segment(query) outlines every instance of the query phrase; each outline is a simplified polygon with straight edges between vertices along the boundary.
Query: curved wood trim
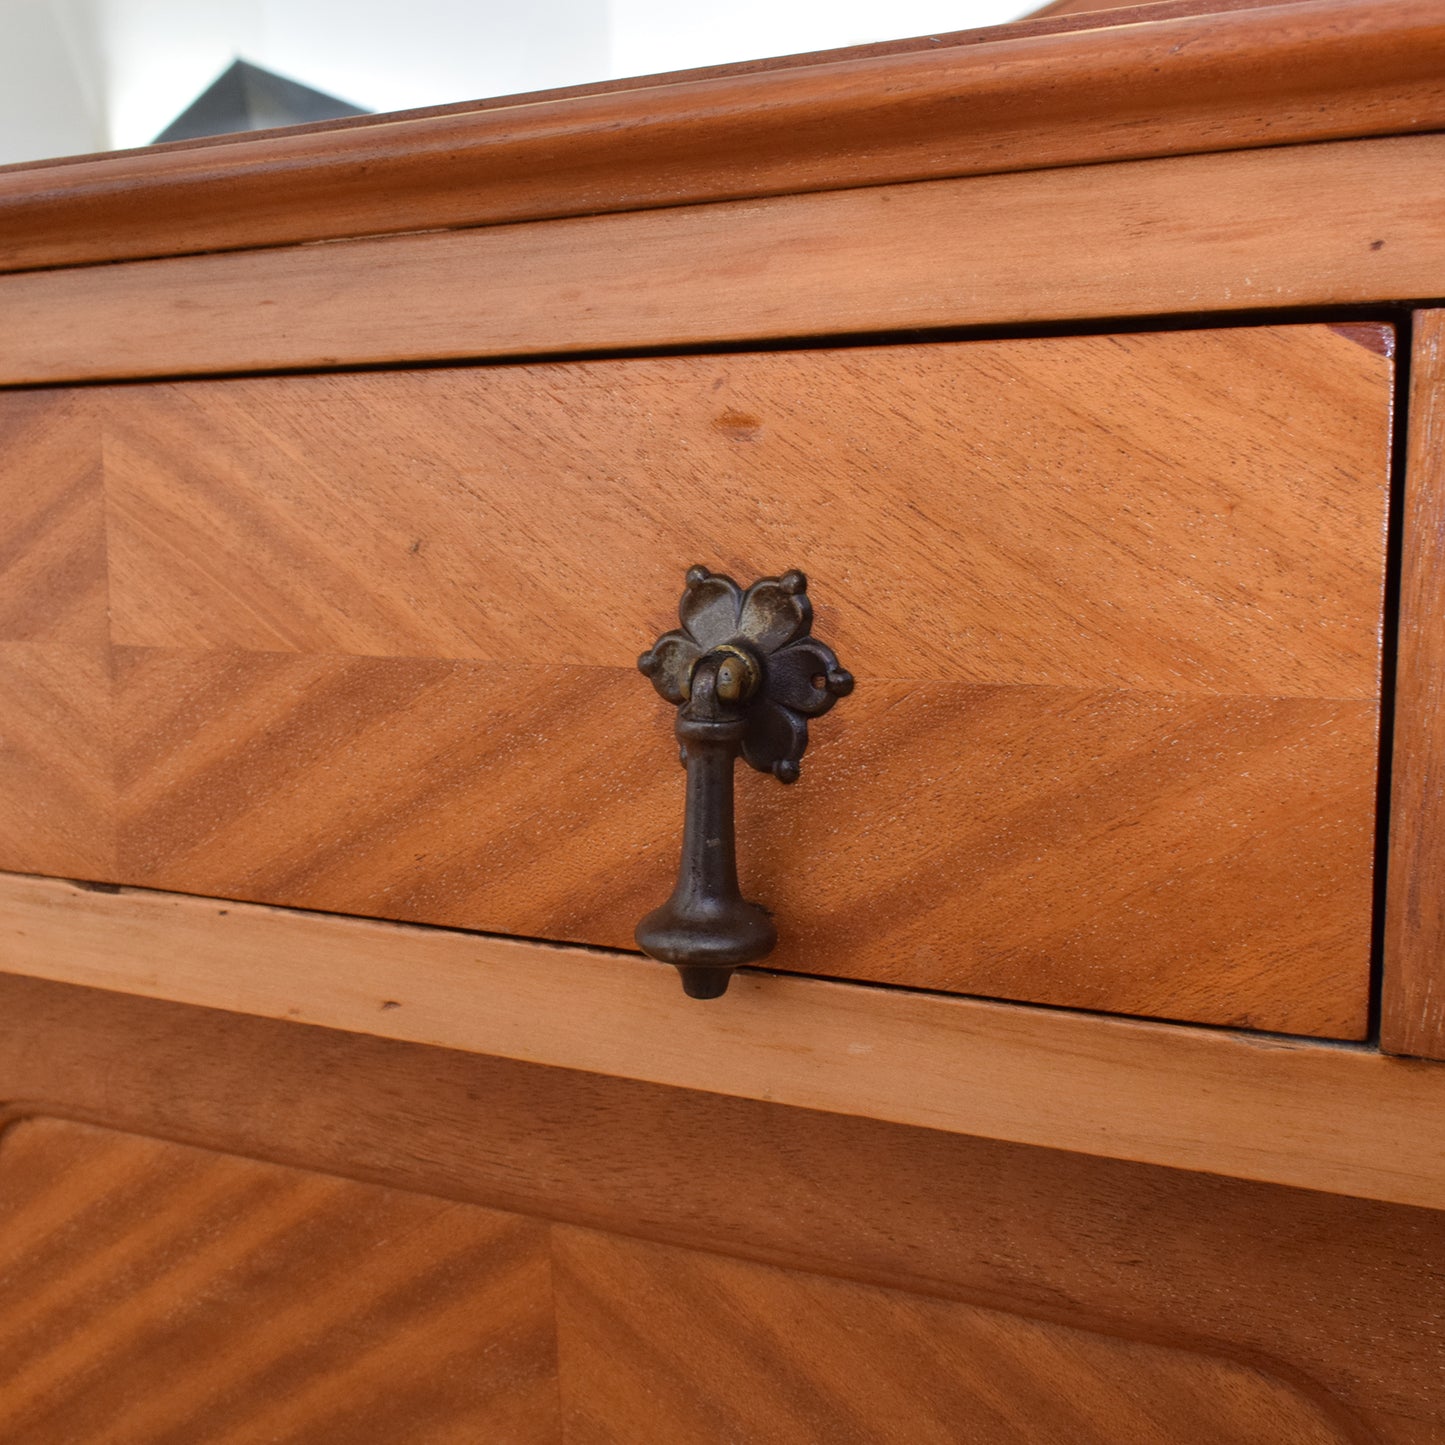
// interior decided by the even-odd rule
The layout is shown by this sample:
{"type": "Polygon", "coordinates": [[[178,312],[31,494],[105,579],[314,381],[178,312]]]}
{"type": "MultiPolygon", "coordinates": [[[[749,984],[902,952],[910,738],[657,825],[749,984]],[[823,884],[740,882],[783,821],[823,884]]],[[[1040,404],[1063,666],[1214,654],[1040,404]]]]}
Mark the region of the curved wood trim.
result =
{"type": "Polygon", "coordinates": [[[432,118],[463,116],[483,111],[612,93],[889,55],[898,55],[947,47],[992,43],[1001,40],[1260,8],[1262,3],[1301,4],[1310,0],[1159,0],[1149,3],[1109,8],[1111,13],[1039,14],[1005,24],[720,64],[711,66],[622,77],[534,91],[503,94],[383,113],[368,113],[290,126],[190,138],[156,145],[33,160],[0,166],[0,173],[77,164],[103,158],[215,147],[283,135],[297,136],[432,118]]]}
{"type": "Polygon", "coordinates": [[[0,172],[0,271],[577,215],[1354,136],[1429,130],[1445,126],[1445,14],[1435,0],[1300,0],[1259,9],[1000,37],[979,43],[790,66],[313,132],[286,132],[210,146],[155,150],[0,172]]]}
{"type": "Polygon", "coordinates": [[[9,973],[593,1073],[943,1131],[1433,1208],[1445,1208],[1445,1068],[1358,1048],[744,971],[724,998],[704,1005],[683,996],[673,969],[635,956],[138,890],[95,891],[60,880],[0,874],[0,969],[9,973]]]}

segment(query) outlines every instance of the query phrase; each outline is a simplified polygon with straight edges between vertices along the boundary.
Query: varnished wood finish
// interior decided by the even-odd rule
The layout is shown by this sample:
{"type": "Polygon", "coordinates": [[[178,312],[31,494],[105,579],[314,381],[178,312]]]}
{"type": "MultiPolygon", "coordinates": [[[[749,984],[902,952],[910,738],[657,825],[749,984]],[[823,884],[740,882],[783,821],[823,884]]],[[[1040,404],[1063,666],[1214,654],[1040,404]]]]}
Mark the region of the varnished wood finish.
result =
{"type": "Polygon", "coordinates": [[[111,681],[105,650],[64,644],[0,641],[0,822],[0,868],[83,878],[110,879],[117,871],[113,738],[111,727],[111,681]]]}
{"type": "MultiPolygon", "coordinates": [[[[666,719],[627,667],[662,623],[682,565],[808,566],[861,680],[787,804],[754,777],[743,794],[750,889],[798,920],[782,966],[1267,1027],[1359,1035],[1364,1028],[1390,332],[1357,324],[1210,337],[1023,342],[1043,370],[1011,369],[1009,345],[848,353],[848,385],[808,356],[676,358],[565,368],[15,391],[0,400],[0,447],[18,494],[0,524],[0,864],[616,942],[673,849],[651,821],[678,816],[666,719]],[[967,378],[868,373],[882,355],[990,358],[967,378]],[[919,589],[944,599],[931,631],[902,625],[919,589]]],[[[194,1439],[625,1441],[1268,1441],[1438,1445],[1445,1441],[1441,1065],[1327,1044],[751,972],[706,1008],[641,958],[200,898],[10,878],[0,895],[0,1369],[0,1436],[19,1445],[189,1445],[194,1439]]],[[[1410,301],[1437,295],[1445,256],[1440,9],[1425,0],[1309,0],[1225,18],[1142,13],[657,84],[0,174],[0,267],[74,266],[0,277],[0,385],[525,357],[1048,323],[1410,301]]],[[[1406,794],[1387,916],[1385,1044],[1433,1049],[1432,598],[1432,412],[1413,418],[1396,790],[1406,794]]],[[[1416,407],[1440,378],[1423,349],[1416,407]]]]}
{"type": "Polygon", "coordinates": [[[559,1322],[562,1348],[573,1363],[563,1381],[569,1437],[584,1445],[619,1445],[641,1438],[655,1421],[669,1439],[703,1442],[825,1440],[867,1445],[880,1440],[952,1445],[963,1439],[1023,1445],[1133,1441],[1192,1445],[1196,1442],[1336,1442],[1355,1437],[1331,1402],[1252,1365],[1146,1342],[1114,1339],[1013,1316],[595,1235],[565,1230],[559,1250],[559,1322]],[[694,1372],[701,1366],[708,1385],[699,1391],[694,1372]]]}
{"type": "Polygon", "coordinates": [[[97,417],[83,392],[40,391],[5,397],[0,406],[0,448],[5,480],[4,503],[0,510],[0,643],[59,643],[98,646],[108,642],[106,541],[101,471],[101,434],[97,417]]]}
{"type": "Polygon", "coordinates": [[[0,888],[0,967],[14,973],[580,1070],[982,1136],[1445,1209],[1445,1072],[1373,1051],[845,985],[749,971],[738,976],[725,998],[702,1008],[681,993],[671,969],[639,958],[160,894],[96,892],[45,879],[7,879],[0,888]]]}
{"type": "Polygon", "coordinates": [[[1445,27],[1435,0],[1310,0],[1261,10],[1158,18],[1143,13],[1130,24],[1078,33],[977,32],[974,43],[929,45],[901,54],[831,57],[715,77],[689,78],[434,116],[383,120],[353,127],[0,172],[0,266],[16,269],[616,211],[1064,165],[1438,128],[1445,123],[1445,27]]]}
{"type": "MultiPolygon", "coordinates": [[[[1329,1037],[1359,1037],[1365,1029],[1376,723],[1370,702],[1160,697],[1073,689],[880,681],[855,695],[816,748],[803,789],[785,795],[765,776],[739,777],[743,885],[777,913],[781,937],[772,968],[1329,1037]]],[[[125,649],[117,663],[120,881],[148,887],[632,949],[635,922],[669,892],[680,835],[683,783],[667,718],[630,670],[125,649]]]]}
{"type": "Polygon", "coordinates": [[[404,1441],[623,1442],[906,1442],[1101,1445],[1126,1437],[1150,1445],[1250,1445],[1262,1439],[1321,1445],[1354,1437],[1328,1396],[1271,1372],[1269,1362],[1239,1363],[1193,1344],[1138,1341],[993,1310],[563,1226],[75,1123],[37,1117],[9,1128],[0,1147],[0,1344],[6,1360],[0,1424],[12,1445],[91,1445],[278,1442],[404,1441]]]}
{"type": "MultiPolygon", "coordinates": [[[[1115,18],[1075,15],[1036,17],[980,28],[870,42],[859,45],[604,80],[414,108],[377,115],[372,113],[248,132],[199,137],[152,146],[32,160],[0,167],[0,173],[84,164],[102,157],[114,158],[231,145],[283,133],[290,136],[327,133],[369,125],[390,125],[413,120],[467,115],[474,112],[702,80],[707,80],[881,56],[896,56],[948,46],[985,44],[1000,40],[1068,33],[1115,23],[1115,18]]],[[[1130,7],[1127,24],[1222,13],[1256,7],[1260,0],[1162,0],[1158,3],[1130,7]]],[[[1283,4],[1310,3],[1310,0],[1275,0],[1283,4]]]]}
{"type": "Polygon", "coordinates": [[[568,1445],[630,1445],[645,1438],[703,1445],[792,1445],[805,1440],[851,1445],[956,1445],[963,1440],[1005,1445],[1114,1445],[1124,1439],[1146,1445],[1256,1445],[1265,1440],[1301,1445],[1348,1441],[1352,1434],[1332,1407],[1259,1368],[1197,1351],[1113,1338],[1006,1314],[575,1229],[557,1229],[554,1246],[564,1415],[568,1445]]]}
{"type": "MultiPolygon", "coordinates": [[[[617,947],[670,885],[682,799],[666,715],[634,672],[634,657],[668,621],[685,566],[699,559],[748,577],[807,561],[823,628],[861,684],[821,731],[800,790],[742,780],[743,884],[780,916],[781,968],[1297,1033],[1360,1037],[1366,1016],[1390,380],[1389,331],[1291,327],[185,384],[82,392],[104,430],[117,801],[115,882],[617,947]]],[[[20,852],[11,869],[57,871],[20,852]]]]}
{"type": "Polygon", "coordinates": [[[496,663],[629,667],[650,636],[670,621],[689,558],[760,573],[807,561],[820,625],[858,676],[1194,694],[1367,699],[1376,696],[1392,367],[1383,326],[1361,339],[1324,326],[1246,328],[161,385],[88,393],[105,429],[112,641],[134,647],[486,660],[496,663]]]}
{"type": "Polygon", "coordinates": [[[35,391],[0,398],[0,459],[5,485],[0,514],[0,799],[0,867],[90,878],[110,878],[116,870],[114,760],[110,723],[111,691],[106,539],[99,415],[84,392],[35,391]]]}
{"type": "Polygon", "coordinates": [[[53,1120],[36,1119],[9,1128],[0,1142],[0,1431],[8,1445],[250,1445],[257,1441],[328,1445],[425,1440],[430,1445],[472,1445],[481,1440],[536,1445],[560,1440],[548,1234],[539,1222],[410,1193],[53,1120]]]}
{"type": "Polygon", "coordinates": [[[1445,603],[1445,311],[1431,310],[1416,313],[1409,426],[1392,792],[1382,1036],[1384,1047],[1403,1053],[1445,1059],[1445,632],[1441,621],[1445,603]]]}
{"type": "MultiPolygon", "coordinates": [[[[1077,14],[1041,17],[1036,15],[1021,20],[962,31],[943,32],[721,64],[486,97],[385,113],[353,116],[244,133],[190,138],[157,146],[34,160],[1,167],[0,171],[82,164],[96,159],[172,150],[210,148],[284,133],[293,136],[451,116],[576,97],[608,94],[687,82],[746,76],[759,72],[934,50],[942,46],[989,44],[997,41],[1068,33],[1118,23],[1118,17],[1077,14]]],[[[1139,23],[1218,14],[1257,7],[1260,0],[1162,0],[1158,3],[1130,7],[1123,23],[1139,23]]],[[[1279,4],[1311,3],[1307,0],[1274,0],[1279,4]]]]}
{"type": "MultiPolygon", "coordinates": [[[[603,1241],[579,1255],[569,1231],[558,1231],[559,1257],[581,1287],[623,1269],[639,1299],[616,1303],[624,1319],[653,1287],[663,1315],[700,1298],[743,1353],[766,1331],[771,1352],[754,1363],[756,1387],[833,1418],[813,1379],[862,1399],[858,1379],[837,1382],[809,1344],[855,1318],[869,1349],[861,1368],[883,1369],[897,1340],[875,1330],[878,1320],[893,1320],[922,1358],[896,1360],[897,1377],[925,1385],[906,1421],[927,1423],[930,1398],[947,1398],[968,1358],[928,1353],[967,1340],[969,1354],[995,1341],[994,1387],[1036,1413],[1036,1438],[1054,1445],[1042,1407],[1069,1408],[1028,1389],[1050,1347],[1064,1379],[1093,1361],[1096,1410],[1130,1412],[1161,1385],[1180,1418],[1211,1425],[1259,1407],[1295,1412],[1279,1418],[1360,1444],[1435,1445],[1445,1436],[1439,1279],[1445,1241],[1438,1213],[1025,1148],[672,1090],[11,978],[0,980],[0,1097],[28,1100],[27,1112],[57,1113],[627,1236],[970,1306],[938,1309],[716,1262],[643,1251],[603,1241]],[[1137,1390],[1134,1407],[1108,1387],[1122,1370],[1137,1390]],[[1203,1400],[1190,1384],[1213,1373],[1211,1397],[1203,1400]],[[799,1369],[783,1379],[795,1347],[799,1369]]],[[[655,1361],[661,1406],[677,1407],[679,1372],[706,1395],[713,1370],[728,1380],[739,1356],[697,1360],[678,1351],[655,1361]]],[[[587,1298],[569,1294],[561,1358],[592,1334],[587,1298]]],[[[624,1400],[635,1371],[643,1335],[616,1337],[624,1400]]],[[[1178,1445],[1220,1436],[1197,1428],[1178,1445]]],[[[883,1377],[875,1400],[896,1401],[883,1377]]],[[[721,1420],[745,1405],[719,1401],[721,1420]]],[[[569,1388],[569,1409],[587,1407],[569,1388]]]]}
{"type": "Polygon", "coordinates": [[[0,276],[0,384],[285,369],[834,335],[900,329],[1370,302],[1434,294],[1445,251],[1437,217],[1445,213],[1445,135],[1270,149],[924,183],[428,235],[0,276]]]}

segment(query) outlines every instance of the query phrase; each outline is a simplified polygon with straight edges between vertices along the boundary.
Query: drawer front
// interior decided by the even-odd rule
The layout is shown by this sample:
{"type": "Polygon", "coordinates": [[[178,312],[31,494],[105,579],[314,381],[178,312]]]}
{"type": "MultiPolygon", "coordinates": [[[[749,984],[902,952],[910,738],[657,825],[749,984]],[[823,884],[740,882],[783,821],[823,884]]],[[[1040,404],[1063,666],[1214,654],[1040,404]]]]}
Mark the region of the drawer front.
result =
{"type": "Polygon", "coordinates": [[[667,894],[677,855],[683,787],[667,708],[635,670],[635,657],[671,620],[684,569],[696,561],[741,578],[805,567],[821,633],[859,680],[855,692],[819,725],[797,788],[739,772],[739,853],[744,891],[775,911],[781,942],[768,967],[1047,1003],[1344,1037],[1363,1034],[1368,994],[1392,367],[1384,329],[1300,326],[151,384],[0,397],[5,454],[35,517],[16,522],[3,606],[10,747],[0,782],[19,806],[0,843],[3,867],[624,948],[638,918],[667,894]]]}

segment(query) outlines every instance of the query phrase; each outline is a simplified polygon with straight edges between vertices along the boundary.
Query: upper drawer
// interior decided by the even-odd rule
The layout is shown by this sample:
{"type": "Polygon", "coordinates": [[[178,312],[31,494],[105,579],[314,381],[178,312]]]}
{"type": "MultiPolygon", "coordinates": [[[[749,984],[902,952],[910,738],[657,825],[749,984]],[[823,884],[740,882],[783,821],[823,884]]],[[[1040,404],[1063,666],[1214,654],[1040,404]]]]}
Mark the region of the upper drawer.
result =
{"type": "Polygon", "coordinates": [[[0,867],[629,948],[635,922],[670,890],[683,804],[669,709],[635,670],[635,657],[667,625],[689,563],[751,577],[804,567],[822,634],[858,678],[857,691],[820,723],[797,789],[739,771],[739,852],[744,891],[776,912],[781,944],[767,966],[993,996],[1306,1033],[1360,1036],[1367,1013],[1392,374],[1385,329],[1303,326],[187,382],[0,397],[0,441],[18,503],[0,604],[8,713],[0,867]]]}

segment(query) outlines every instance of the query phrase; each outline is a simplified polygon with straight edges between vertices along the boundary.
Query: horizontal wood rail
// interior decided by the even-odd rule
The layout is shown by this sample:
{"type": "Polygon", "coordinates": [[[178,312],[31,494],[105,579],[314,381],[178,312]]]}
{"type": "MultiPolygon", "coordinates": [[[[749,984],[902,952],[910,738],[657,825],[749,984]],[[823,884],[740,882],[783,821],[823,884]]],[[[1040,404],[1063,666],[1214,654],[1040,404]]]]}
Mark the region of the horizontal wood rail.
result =
{"type": "Polygon", "coordinates": [[[12,384],[572,353],[888,331],[1282,307],[1356,305],[1435,296],[1445,284],[1445,144],[1445,134],[1246,151],[955,180],[447,233],[0,276],[0,383],[12,384]]]}
{"type": "Polygon", "coordinates": [[[1445,1208],[1445,1066],[1387,1057],[1368,1049],[744,972],[723,999],[702,1003],[684,998],[672,969],[639,957],[145,891],[98,891],[60,880],[0,874],[0,971],[570,1069],[1000,1140],[1428,1207],[1445,1208]]]}
{"type": "Polygon", "coordinates": [[[0,171],[0,270],[16,270],[558,217],[1148,157],[1435,129],[1445,126],[1445,12],[1436,0],[1298,0],[1254,9],[1190,16],[1168,6],[1143,8],[1122,24],[1105,14],[1083,29],[1046,22],[977,32],[901,53],[830,56],[569,94],[358,124],[0,171]]]}

